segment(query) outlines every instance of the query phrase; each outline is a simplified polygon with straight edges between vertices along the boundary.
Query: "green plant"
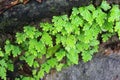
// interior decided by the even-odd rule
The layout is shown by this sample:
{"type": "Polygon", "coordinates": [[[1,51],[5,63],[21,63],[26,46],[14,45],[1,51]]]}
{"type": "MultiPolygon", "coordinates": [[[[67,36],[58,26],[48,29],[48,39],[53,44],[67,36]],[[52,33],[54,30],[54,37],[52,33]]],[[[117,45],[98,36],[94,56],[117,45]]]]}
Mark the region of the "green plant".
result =
{"type": "MultiPolygon", "coordinates": [[[[3,79],[6,80],[7,78],[6,77],[7,76],[6,73],[7,73],[7,70],[12,71],[14,70],[14,66],[12,60],[9,58],[10,57],[10,54],[9,53],[10,51],[13,51],[9,49],[12,49],[11,47],[13,46],[11,44],[10,45],[8,41],[6,41],[5,49],[4,49],[5,51],[2,51],[2,49],[0,48],[0,77],[1,77],[1,79],[3,79]]],[[[13,54],[16,55],[16,54],[13,54]]],[[[14,51],[13,52],[14,53],[14,51]]],[[[15,53],[16,53],[16,52],[15,53]]]]}
{"type": "MultiPolygon", "coordinates": [[[[0,64],[0,69],[4,70],[3,73],[0,73],[1,78],[5,80],[6,80],[6,69],[13,71],[14,68],[12,62],[8,57],[12,55],[14,57],[18,57],[20,61],[21,60],[26,62],[32,69],[32,75],[31,77],[27,77],[21,76],[20,79],[25,80],[38,80],[43,77],[45,73],[49,73],[52,68],[57,69],[57,71],[59,71],[64,67],[76,64],[78,64],[79,60],[79,56],[81,55],[84,62],[86,62],[92,59],[93,54],[98,51],[99,43],[98,36],[99,34],[103,35],[101,36],[104,42],[108,40],[112,35],[117,34],[118,34],[120,38],[120,19],[119,21],[120,15],[120,10],[118,6],[119,5],[112,5],[112,7],[105,1],[104,0],[100,6],[95,8],[91,3],[91,5],[78,8],[73,7],[71,15],[69,17],[66,15],[58,16],[54,16],[51,23],[40,23],[40,29],[38,29],[33,26],[26,26],[24,27],[24,31],[20,33],[18,32],[16,35],[16,40],[12,45],[8,39],[6,42],[5,48],[0,50],[0,60],[2,64],[0,64]],[[7,67],[10,66],[12,67],[7,67]]],[[[17,77],[16,80],[20,80],[17,77]]]]}

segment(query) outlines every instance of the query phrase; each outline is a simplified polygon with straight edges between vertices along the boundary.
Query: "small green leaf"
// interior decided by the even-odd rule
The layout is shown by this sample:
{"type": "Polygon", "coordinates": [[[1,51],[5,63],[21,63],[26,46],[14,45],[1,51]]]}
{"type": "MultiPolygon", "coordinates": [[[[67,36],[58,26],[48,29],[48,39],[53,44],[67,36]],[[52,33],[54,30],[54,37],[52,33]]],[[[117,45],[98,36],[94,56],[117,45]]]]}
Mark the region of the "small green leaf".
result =
{"type": "Polygon", "coordinates": [[[91,56],[90,52],[87,51],[83,51],[82,54],[82,58],[84,62],[86,62],[92,59],[92,54],[91,56]]]}
{"type": "Polygon", "coordinates": [[[45,72],[48,73],[50,72],[51,66],[49,64],[45,63],[43,64],[42,65],[42,70],[43,68],[45,72]]]}
{"type": "Polygon", "coordinates": [[[98,9],[94,11],[93,11],[92,15],[93,13],[93,19],[94,19],[98,16],[99,12],[98,9]]]}
{"type": "Polygon", "coordinates": [[[56,66],[57,71],[61,71],[61,70],[64,65],[64,64],[61,63],[56,66]]]}
{"type": "Polygon", "coordinates": [[[78,64],[78,59],[79,61],[77,50],[76,49],[72,49],[68,52],[67,57],[72,63],[77,64],[78,64]]]}
{"type": "Polygon", "coordinates": [[[0,66],[0,75],[1,79],[6,80],[6,72],[7,72],[5,68],[0,66]]]}
{"type": "Polygon", "coordinates": [[[94,39],[88,44],[91,46],[95,46],[99,44],[99,41],[95,39],[94,39]]]}
{"type": "Polygon", "coordinates": [[[0,61],[0,66],[3,67],[7,68],[7,64],[5,60],[3,59],[1,60],[0,61]]]}
{"type": "Polygon", "coordinates": [[[52,20],[52,21],[54,24],[54,28],[52,33],[55,34],[58,32],[61,32],[63,28],[66,24],[67,21],[68,23],[68,16],[67,15],[64,15],[60,16],[54,16],[52,20]]]}
{"type": "Polygon", "coordinates": [[[45,44],[52,47],[53,45],[52,38],[48,33],[44,32],[42,35],[41,41],[45,44]]]}
{"type": "Polygon", "coordinates": [[[70,18],[71,22],[71,26],[73,27],[77,27],[80,26],[78,25],[83,26],[84,22],[84,19],[83,21],[82,16],[77,16],[73,17],[71,14],[70,18]]]}
{"type": "Polygon", "coordinates": [[[34,68],[35,68],[39,67],[39,63],[36,61],[35,60],[33,64],[34,68]]]}
{"type": "Polygon", "coordinates": [[[74,26],[70,25],[72,24],[68,22],[67,21],[65,29],[68,34],[69,34],[74,31],[74,26]]]}
{"type": "Polygon", "coordinates": [[[16,33],[16,42],[19,44],[23,43],[26,39],[26,35],[22,33],[16,33]]]}
{"type": "Polygon", "coordinates": [[[78,49],[78,50],[82,51],[80,50],[86,50],[91,46],[87,45],[89,44],[85,42],[84,37],[81,37],[85,35],[83,35],[79,35],[78,38],[79,39],[81,40],[77,42],[76,46],[78,49]],[[80,47],[81,48],[79,48],[79,47],[80,47]]]}
{"type": "Polygon", "coordinates": [[[72,11],[72,15],[75,16],[79,14],[79,10],[77,8],[73,7],[72,11]]]}
{"type": "Polygon", "coordinates": [[[13,63],[9,63],[7,64],[8,68],[7,66],[8,70],[13,71],[14,71],[14,67],[13,63]]]}
{"type": "Polygon", "coordinates": [[[59,50],[61,51],[55,53],[55,55],[58,61],[61,61],[66,54],[67,53],[63,50],[59,50]]]}
{"type": "Polygon", "coordinates": [[[43,78],[45,73],[43,69],[40,69],[40,71],[38,71],[37,78],[38,79],[43,78]]]}
{"type": "Polygon", "coordinates": [[[51,68],[54,68],[57,64],[57,60],[54,58],[52,58],[48,60],[47,63],[47,64],[51,66],[51,68]]]}
{"type": "Polygon", "coordinates": [[[34,62],[35,56],[33,55],[28,55],[30,56],[26,57],[26,61],[31,68],[34,62]]]}
{"type": "Polygon", "coordinates": [[[114,34],[108,33],[104,34],[102,36],[102,41],[105,42],[114,34]]]}
{"type": "Polygon", "coordinates": [[[43,34],[39,31],[36,31],[35,34],[35,38],[37,38],[41,36],[43,34]]]}
{"type": "Polygon", "coordinates": [[[46,56],[46,58],[48,58],[52,56],[54,55],[52,54],[55,54],[58,49],[60,49],[61,46],[59,45],[55,45],[55,46],[48,48],[46,56]]]}
{"type": "Polygon", "coordinates": [[[44,53],[42,54],[46,53],[46,49],[45,44],[44,44],[40,41],[38,42],[34,45],[34,46],[37,51],[37,52],[44,53]]]}
{"type": "Polygon", "coordinates": [[[31,77],[23,77],[22,80],[35,80],[31,77]]]}
{"type": "Polygon", "coordinates": [[[64,47],[66,46],[66,38],[67,40],[66,36],[61,36],[61,42],[64,47]]]}
{"type": "Polygon", "coordinates": [[[98,26],[102,26],[104,23],[107,15],[99,8],[98,8],[97,12],[98,10],[98,14],[96,18],[96,22],[100,25],[98,26]]]}
{"type": "Polygon", "coordinates": [[[7,39],[5,43],[6,45],[11,43],[10,42],[9,40],[8,40],[7,39]]]}
{"type": "Polygon", "coordinates": [[[56,36],[56,43],[57,45],[61,43],[61,35],[59,34],[57,35],[56,36]]]}
{"type": "Polygon", "coordinates": [[[40,23],[40,27],[42,27],[42,30],[48,32],[46,31],[51,31],[53,27],[53,25],[49,23],[40,23]]]}
{"type": "Polygon", "coordinates": [[[93,20],[92,13],[89,12],[91,11],[87,10],[89,9],[83,8],[80,7],[79,9],[80,13],[84,20],[85,18],[86,22],[87,20],[89,24],[92,24],[93,20]]]}
{"type": "Polygon", "coordinates": [[[117,31],[115,32],[120,31],[120,22],[116,22],[115,27],[115,31],[117,31]]]}
{"type": "Polygon", "coordinates": [[[93,35],[94,34],[90,34],[94,31],[91,29],[87,30],[86,29],[84,36],[85,36],[84,39],[85,44],[86,43],[90,43],[90,41],[94,38],[93,35]]]}
{"type": "Polygon", "coordinates": [[[102,9],[106,11],[110,9],[112,7],[106,2],[108,1],[102,1],[102,4],[100,6],[102,9]]]}
{"type": "Polygon", "coordinates": [[[36,39],[30,39],[29,44],[29,50],[30,50],[34,49],[37,44],[38,44],[36,39]]]}
{"type": "Polygon", "coordinates": [[[10,54],[13,49],[13,45],[9,44],[6,44],[5,47],[5,53],[9,55],[10,55],[10,54]]]}
{"type": "Polygon", "coordinates": [[[66,44],[66,48],[68,52],[71,48],[75,49],[76,39],[74,35],[71,35],[67,36],[66,43],[65,41],[66,44]]]}
{"type": "Polygon", "coordinates": [[[111,22],[118,21],[120,17],[120,10],[118,5],[113,5],[111,10],[110,11],[110,17],[108,18],[108,22],[111,22]]]}
{"type": "Polygon", "coordinates": [[[21,51],[19,47],[17,46],[13,46],[12,52],[13,56],[14,57],[18,57],[16,56],[20,55],[21,51]]]}
{"type": "Polygon", "coordinates": [[[35,35],[35,31],[38,31],[34,28],[36,27],[29,26],[25,26],[24,28],[24,32],[27,36],[29,38],[33,39],[35,35]]]}
{"type": "Polygon", "coordinates": [[[106,32],[107,31],[111,32],[112,33],[113,33],[113,29],[114,25],[113,27],[114,23],[108,22],[106,20],[103,26],[101,26],[102,31],[106,32]]]}
{"type": "Polygon", "coordinates": [[[35,75],[36,75],[37,71],[38,70],[32,70],[32,74],[35,75]]]}
{"type": "Polygon", "coordinates": [[[92,12],[96,10],[95,9],[94,5],[91,4],[88,6],[85,7],[92,12]]]}

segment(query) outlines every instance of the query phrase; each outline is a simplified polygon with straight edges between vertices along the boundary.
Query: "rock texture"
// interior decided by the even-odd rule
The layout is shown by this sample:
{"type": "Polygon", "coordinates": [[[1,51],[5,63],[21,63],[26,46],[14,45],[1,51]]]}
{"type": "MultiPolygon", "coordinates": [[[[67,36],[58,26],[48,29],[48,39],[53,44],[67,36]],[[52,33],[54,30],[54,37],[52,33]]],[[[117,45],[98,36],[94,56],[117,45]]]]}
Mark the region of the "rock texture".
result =
{"type": "MultiPolygon", "coordinates": [[[[98,55],[94,56],[93,60],[92,60],[89,62],[85,63],[81,61],[80,61],[78,65],[73,66],[67,69],[65,69],[58,73],[54,73],[49,75],[48,74],[45,80],[120,80],[120,55],[112,54],[108,56],[100,55],[98,55]]],[[[99,52],[98,54],[100,54],[99,52]]]]}
{"type": "Polygon", "coordinates": [[[1,14],[0,15],[0,30],[4,30],[3,29],[8,32],[9,31],[13,31],[14,27],[16,29],[17,27],[29,24],[32,22],[36,22],[40,20],[41,20],[41,18],[51,17],[55,15],[58,15],[66,13],[70,11],[71,11],[72,7],[75,6],[81,6],[90,4],[91,1],[89,0],[42,0],[42,2],[40,3],[35,0],[31,0],[26,4],[19,4],[15,6],[10,8],[1,14]]]}

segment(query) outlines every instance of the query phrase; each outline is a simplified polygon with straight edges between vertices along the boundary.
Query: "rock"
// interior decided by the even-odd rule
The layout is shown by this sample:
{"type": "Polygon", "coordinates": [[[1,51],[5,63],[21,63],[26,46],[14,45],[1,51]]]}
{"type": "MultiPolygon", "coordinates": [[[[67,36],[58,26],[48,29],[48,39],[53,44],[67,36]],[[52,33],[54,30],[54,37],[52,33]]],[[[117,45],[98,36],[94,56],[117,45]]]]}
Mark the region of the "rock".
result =
{"type": "Polygon", "coordinates": [[[44,0],[40,3],[35,0],[32,0],[30,1],[26,4],[19,4],[6,10],[4,13],[0,14],[0,30],[5,30],[7,32],[11,32],[14,30],[12,29],[17,29],[19,27],[24,25],[28,25],[32,22],[36,22],[41,20],[43,18],[49,17],[49,18],[56,15],[60,15],[65,13],[70,12],[73,6],[75,7],[76,6],[81,6],[90,4],[91,1],[89,0],[44,0]]]}
{"type": "MultiPolygon", "coordinates": [[[[61,72],[55,73],[48,75],[47,75],[45,80],[120,80],[120,55],[112,54],[108,56],[100,55],[93,56],[95,57],[90,61],[86,63],[85,63],[81,61],[80,61],[78,65],[73,65],[75,66],[70,67],[67,69],[62,70],[61,72]]],[[[98,54],[100,54],[99,52],[98,54]]]]}

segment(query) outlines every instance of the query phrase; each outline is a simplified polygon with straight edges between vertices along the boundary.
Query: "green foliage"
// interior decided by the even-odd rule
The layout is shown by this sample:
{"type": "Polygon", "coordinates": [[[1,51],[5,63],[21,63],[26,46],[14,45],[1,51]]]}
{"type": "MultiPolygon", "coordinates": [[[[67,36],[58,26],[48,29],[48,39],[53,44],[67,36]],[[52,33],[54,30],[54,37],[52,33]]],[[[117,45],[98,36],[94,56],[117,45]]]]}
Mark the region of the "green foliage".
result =
{"type": "Polygon", "coordinates": [[[108,18],[108,22],[110,22],[119,21],[120,15],[120,10],[118,5],[113,5],[111,10],[110,11],[110,17],[108,18]]]}
{"type": "Polygon", "coordinates": [[[112,7],[106,2],[108,1],[104,1],[102,2],[100,7],[104,10],[106,11],[110,9],[112,7]]]}
{"type": "MultiPolygon", "coordinates": [[[[11,43],[8,39],[6,42],[4,48],[0,48],[0,72],[1,70],[0,77],[5,80],[6,80],[6,74],[7,70],[13,71],[14,69],[13,61],[9,58],[11,57],[15,58],[15,57],[19,58],[19,60],[25,61],[27,64],[32,70],[32,77],[23,76],[20,76],[20,80],[38,80],[41,78],[43,78],[45,74],[50,72],[51,69],[55,69],[59,71],[64,67],[76,64],[78,64],[79,60],[79,56],[81,55],[84,62],[90,61],[91,60],[93,55],[98,51],[98,47],[99,43],[98,36],[100,34],[104,42],[108,40],[112,35],[117,34],[118,34],[120,38],[120,10],[118,6],[119,5],[114,5],[110,6],[106,1],[103,1],[101,5],[95,8],[92,4],[88,6],[84,6],[79,8],[73,8],[70,16],[65,15],[59,16],[53,16],[51,23],[40,23],[40,28],[36,28],[33,26],[25,26],[23,30],[23,32],[19,33],[21,32],[16,33],[16,41],[11,43]]],[[[17,77],[16,80],[19,80],[17,77]]]]}
{"type": "Polygon", "coordinates": [[[6,75],[7,71],[7,70],[12,71],[13,71],[14,68],[13,63],[9,58],[8,60],[8,57],[9,55],[0,50],[0,55],[1,53],[0,60],[0,75],[1,79],[6,80],[7,79],[6,77],[7,73],[6,75]]]}

